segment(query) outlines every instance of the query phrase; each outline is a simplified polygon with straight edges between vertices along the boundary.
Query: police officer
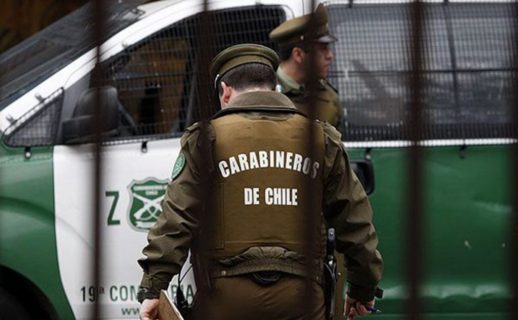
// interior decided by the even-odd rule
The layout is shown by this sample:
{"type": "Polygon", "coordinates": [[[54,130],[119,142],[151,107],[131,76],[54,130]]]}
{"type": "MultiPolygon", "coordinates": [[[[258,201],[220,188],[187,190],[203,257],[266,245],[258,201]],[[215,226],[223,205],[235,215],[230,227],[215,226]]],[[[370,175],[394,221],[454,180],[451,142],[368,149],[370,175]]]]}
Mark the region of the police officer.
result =
{"type": "Polygon", "coordinates": [[[278,44],[281,62],[277,72],[279,90],[290,98],[298,108],[309,114],[309,108],[314,108],[313,112],[316,118],[322,121],[326,121],[337,128],[341,132],[343,132],[345,111],[340,104],[337,90],[326,80],[333,57],[333,54],[329,45],[337,40],[328,30],[328,16],[326,8],[320,3],[313,14],[313,22],[310,14],[285,21],[270,33],[270,38],[278,44]],[[312,77],[318,77],[318,83],[312,100],[316,105],[308,105],[308,94],[307,85],[312,77]],[[311,71],[317,72],[312,75],[311,71]]]}
{"type": "MultiPolygon", "coordinates": [[[[346,110],[341,106],[337,90],[326,80],[333,55],[329,45],[338,40],[329,32],[328,23],[328,16],[326,8],[320,3],[313,14],[313,19],[311,23],[311,14],[285,21],[270,33],[270,38],[278,44],[281,63],[277,70],[278,89],[290,98],[298,108],[309,114],[313,112],[314,117],[322,121],[326,121],[343,133],[345,125],[345,116],[346,110]],[[318,82],[312,93],[313,97],[309,97],[309,93],[306,89],[310,77],[318,77],[318,82]],[[310,107],[309,102],[313,103],[310,107]],[[309,110],[311,106],[313,110],[309,110]]],[[[338,264],[337,280],[335,292],[335,307],[334,314],[343,314],[343,293],[345,285],[345,270],[343,266],[344,259],[343,255],[335,254],[338,264]]]]}
{"type": "Polygon", "coordinates": [[[217,55],[211,64],[221,108],[204,131],[199,123],[189,127],[181,140],[181,148],[162,206],[163,212],[148,234],[148,244],[143,251],[146,258],[138,260],[144,272],[138,297],[142,303],[140,314],[142,319],[155,319],[157,310],[159,290],[167,288],[172,277],[179,272],[191,247],[193,255],[206,257],[204,268],[194,269],[195,277],[203,270],[209,280],[210,298],[201,303],[195,298],[194,312],[204,309],[210,319],[324,319],[324,297],[322,279],[325,244],[321,242],[323,221],[336,229],[337,249],[346,255],[349,268],[349,307],[351,316],[367,314],[367,306],[374,306],[374,294],[382,272],[382,259],[376,248],[378,241],[372,222],[372,210],[363,188],[351,169],[338,132],[331,125],[310,120],[298,110],[286,96],[275,91],[278,56],[270,49],[260,45],[244,44],[228,48],[217,55]],[[204,246],[193,246],[202,235],[207,242],[204,246]],[[308,288],[314,300],[307,302],[304,298],[308,288]],[[311,153],[307,148],[310,135],[314,146],[311,153]],[[315,242],[307,246],[308,231],[315,242]],[[210,145],[209,157],[201,148],[210,145]],[[203,188],[204,181],[210,184],[208,188],[203,188]],[[309,135],[311,125],[315,134],[309,135]],[[313,213],[310,220],[306,212],[313,213]]]}

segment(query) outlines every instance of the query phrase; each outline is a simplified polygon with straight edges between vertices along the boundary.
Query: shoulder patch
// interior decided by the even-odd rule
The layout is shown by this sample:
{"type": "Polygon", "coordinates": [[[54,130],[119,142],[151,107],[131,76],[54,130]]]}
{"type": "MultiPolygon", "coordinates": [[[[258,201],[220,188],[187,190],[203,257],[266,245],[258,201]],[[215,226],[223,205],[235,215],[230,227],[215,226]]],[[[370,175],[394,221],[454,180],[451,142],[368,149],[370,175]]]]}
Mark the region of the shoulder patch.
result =
{"type": "Polygon", "coordinates": [[[182,172],[184,167],[185,167],[186,161],[186,159],[183,153],[184,152],[180,152],[177,158],[173,167],[173,170],[171,175],[171,179],[173,180],[178,177],[181,172],[182,172]]]}

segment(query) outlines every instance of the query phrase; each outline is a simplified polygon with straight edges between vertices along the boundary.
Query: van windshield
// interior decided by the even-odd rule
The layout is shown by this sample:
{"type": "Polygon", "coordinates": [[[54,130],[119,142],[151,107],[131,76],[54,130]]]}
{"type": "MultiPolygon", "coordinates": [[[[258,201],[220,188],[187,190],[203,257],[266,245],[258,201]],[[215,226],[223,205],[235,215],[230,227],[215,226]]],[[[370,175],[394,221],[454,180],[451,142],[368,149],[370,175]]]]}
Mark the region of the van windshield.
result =
{"type": "MultiPolygon", "coordinates": [[[[51,75],[94,47],[93,31],[94,25],[94,18],[92,14],[92,1],[84,6],[54,23],[40,32],[0,55],[0,110],[32,89],[51,75]]],[[[110,5],[105,5],[107,14],[103,34],[103,42],[127,26],[138,20],[143,13],[136,9],[137,5],[146,1],[132,0],[134,1],[110,1],[110,5]]]]}

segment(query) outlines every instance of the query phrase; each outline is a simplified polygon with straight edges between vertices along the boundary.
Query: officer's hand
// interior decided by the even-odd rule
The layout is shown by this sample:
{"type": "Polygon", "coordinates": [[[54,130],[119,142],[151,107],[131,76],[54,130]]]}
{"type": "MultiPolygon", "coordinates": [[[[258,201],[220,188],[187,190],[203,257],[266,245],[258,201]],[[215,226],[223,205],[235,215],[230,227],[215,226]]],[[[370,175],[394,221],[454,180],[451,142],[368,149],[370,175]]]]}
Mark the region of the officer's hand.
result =
{"type": "Polygon", "coordinates": [[[142,303],[141,307],[140,308],[140,319],[143,320],[153,320],[157,319],[158,315],[158,311],[159,299],[145,299],[142,303]]]}
{"type": "Polygon", "coordinates": [[[356,318],[358,316],[362,316],[370,314],[370,312],[367,308],[373,308],[374,306],[374,300],[366,302],[361,302],[355,299],[348,297],[346,297],[345,305],[344,310],[344,315],[347,316],[347,319],[352,320],[356,318]]]}

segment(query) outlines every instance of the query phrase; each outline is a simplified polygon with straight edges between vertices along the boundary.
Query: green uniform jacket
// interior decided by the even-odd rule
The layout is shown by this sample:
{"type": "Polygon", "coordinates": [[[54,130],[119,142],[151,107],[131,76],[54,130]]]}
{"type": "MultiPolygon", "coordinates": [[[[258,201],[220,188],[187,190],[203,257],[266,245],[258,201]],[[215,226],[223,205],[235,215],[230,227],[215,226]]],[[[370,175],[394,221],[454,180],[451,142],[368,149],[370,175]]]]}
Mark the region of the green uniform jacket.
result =
{"type": "MultiPolygon", "coordinates": [[[[338,131],[326,123],[321,123],[325,136],[325,156],[323,169],[324,191],[322,209],[328,226],[336,229],[337,250],[345,255],[350,296],[365,301],[373,299],[376,287],[381,278],[383,262],[381,256],[377,250],[378,239],[372,221],[372,210],[367,196],[361,184],[351,168],[338,131]]],[[[148,236],[148,244],[143,251],[146,258],[140,259],[139,263],[145,272],[140,286],[156,291],[167,288],[172,277],[179,272],[187,257],[189,248],[193,245],[193,237],[199,224],[197,220],[206,204],[200,186],[202,166],[214,166],[209,159],[201,159],[199,147],[201,141],[199,125],[195,124],[186,131],[181,141],[181,152],[173,171],[173,176],[162,204],[163,211],[157,222],[150,230],[148,236]]],[[[295,108],[286,96],[277,92],[263,91],[242,93],[231,101],[231,105],[245,108],[249,106],[286,106],[295,108]]],[[[256,111],[240,113],[245,117],[258,118],[266,116],[256,111]]],[[[286,117],[290,114],[268,113],[270,117],[286,117]]]]}
{"type": "MultiPolygon", "coordinates": [[[[328,80],[322,79],[318,82],[314,98],[317,107],[313,110],[315,118],[321,121],[327,122],[336,128],[339,132],[344,132],[345,120],[345,112],[340,103],[337,90],[329,84],[328,80]]],[[[290,98],[297,108],[301,110],[308,115],[310,114],[310,108],[307,103],[308,99],[308,93],[303,86],[298,83],[283,71],[283,70],[280,66],[277,70],[277,76],[280,92],[281,92],[290,98]]]]}

